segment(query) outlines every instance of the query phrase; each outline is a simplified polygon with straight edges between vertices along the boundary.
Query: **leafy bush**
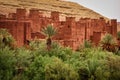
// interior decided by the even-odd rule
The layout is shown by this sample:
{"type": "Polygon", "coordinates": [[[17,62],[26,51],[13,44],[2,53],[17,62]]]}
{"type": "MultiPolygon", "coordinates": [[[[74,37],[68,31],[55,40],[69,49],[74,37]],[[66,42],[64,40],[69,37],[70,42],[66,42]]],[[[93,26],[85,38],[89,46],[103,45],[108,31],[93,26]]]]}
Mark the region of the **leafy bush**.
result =
{"type": "Polygon", "coordinates": [[[14,74],[15,63],[14,54],[13,55],[14,51],[10,50],[10,48],[9,47],[5,47],[5,48],[2,49],[1,47],[0,52],[0,80],[11,80],[13,78],[14,74]]]}
{"type": "Polygon", "coordinates": [[[52,47],[50,50],[46,50],[45,45],[46,45],[45,42],[40,41],[34,42],[30,44],[30,49],[22,48],[15,49],[11,49],[8,47],[0,48],[0,80],[120,80],[120,76],[119,78],[120,72],[120,56],[113,54],[115,53],[105,51],[100,47],[95,48],[89,47],[91,48],[85,48],[80,51],[73,51],[72,49],[64,47],[62,47],[58,44],[53,42],[51,46],[52,47]]]}
{"type": "Polygon", "coordinates": [[[55,62],[51,64],[47,64],[45,68],[45,79],[48,80],[78,80],[78,74],[73,70],[75,69],[73,69],[68,65],[70,64],[66,64],[64,63],[59,59],[57,58],[52,60],[55,62]]]}
{"type": "Polygon", "coordinates": [[[45,42],[46,41],[40,40],[33,40],[35,41],[31,41],[29,45],[31,50],[35,51],[36,50],[45,50],[46,49],[45,42]]]}
{"type": "Polygon", "coordinates": [[[117,39],[120,40],[120,31],[118,31],[117,34],[117,39]]]}
{"type": "Polygon", "coordinates": [[[112,35],[110,34],[106,34],[101,41],[102,44],[111,44],[109,45],[115,44],[115,41],[112,35]]]}
{"type": "Polygon", "coordinates": [[[14,80],[26,80],[27,78],[25,76],[26,73],[25,73],[30,64],[31,64],[32,60],[34,60],[34,55],[31,53],[32,52],[24,48],[19,48],[15,50],[14,54],[15,56],[14,57],[16,61],[15,66],[15,75],[13,79],[14,80]]]}
{"type": "Polygon", "coordinates": [[[28,80],[45,80],[45,74],[44,67],[45,69],[45,64],[51,61],[50,58],[46,57],[39,56],[34,59],[34,60],[29,66],[28,70],[26,71],[28,78],[28,80]]]}
{"type": "Polygon", "coordinates": [[[101,43],[101,44],[103,48],[104,49],[111,52],[116,52],[117,48],[116,45],[116,41],[111,34],[107,34],[102,38],[101,43]]]}
{"type": "Polygon", "coordinates": [[[93,46],[91,41],[87,40],[85,40],[83,44],[81,44],[77,50],[77,51],[81,51],[87,48],[92,48],[93,46]]]}
{"type": "MultiPolygon", "coordinates": [[[[35,56],[40,56],[38,55],[47,56],[51,56],[49,57],[55,56],[63,60],[64,61],[68,59],[66,58],[69,58],[72,53],[73,55],[73,53],[72,49],[68,48],[61,47],[58,43],[54,42],[53,42],[51,46],[51,50],[47,51],[49,50],[46,50],[45,46],[45,42],[40,41],[42,42],[39,43],[39,46],[34,47],[36,46],[33,47],[34,49],[32,53],[34,53],[35,56]],[[42,47],[39,47],[40,46],[42,47]]],[[[36,43],[33,43],[33,45],[36,44],[36,43]]],[[[38,45],[38,44],[37,44],[37,45],[38,45]]]]}
{"type": "Polygon", "coordinates": [[[14,39],[10,33],[5,29],[0,29],[0,48],[5,48],[3,47],[8,46],[12,48],[14,47],[14,39]]]}
{"type": "Polygon", "coordinates": [[[80,80],[105,80],[103,79],[107,80],[108,80],[108,79],[110,75],[108,74],[110,74],[107,63],[107,55],[109,53],[101,50],[103,49],[99,48],[96,49],[92,48],[89,48],[85,49],[81,52],[77,52],[74,54],[73,54],[71,58],[66,61],[68,64],[69,64],[78,72],[80,80]]]}
{"type": "Polygon", "coordinates": [[[119,77],[120,73],[120,66],[119,68],[120,64],[120,57],[119,56],[110,54],[108,58],[108,63],[107,63],[109,67],[110,75],[110,80],[120,80],[120,75],[119,77]]]}

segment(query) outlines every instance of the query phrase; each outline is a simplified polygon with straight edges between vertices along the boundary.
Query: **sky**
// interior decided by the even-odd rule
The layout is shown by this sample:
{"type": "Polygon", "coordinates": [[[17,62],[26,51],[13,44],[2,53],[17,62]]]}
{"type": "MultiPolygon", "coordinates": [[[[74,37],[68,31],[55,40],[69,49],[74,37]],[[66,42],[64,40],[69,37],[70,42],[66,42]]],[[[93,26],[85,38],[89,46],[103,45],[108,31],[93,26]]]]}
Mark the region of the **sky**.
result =
{"type": "Polygon", "coordinates": [[[96,12],[100,13],[102,15],[107,17],[111,19],[117,19],[118,22],[120,22],[120,0],[70,0],[68,1],[76,2],[82,5],[83,6],[84,6],[93,10],[96,12]]]}

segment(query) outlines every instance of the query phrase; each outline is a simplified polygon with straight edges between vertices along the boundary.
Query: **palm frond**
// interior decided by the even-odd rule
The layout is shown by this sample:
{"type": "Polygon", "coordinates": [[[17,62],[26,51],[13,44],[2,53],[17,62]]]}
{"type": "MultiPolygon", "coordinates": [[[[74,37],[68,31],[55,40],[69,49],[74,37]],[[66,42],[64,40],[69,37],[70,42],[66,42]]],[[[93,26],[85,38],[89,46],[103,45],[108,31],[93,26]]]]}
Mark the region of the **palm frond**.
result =
{"type": "Polygon", "coordinates": [[[56,29],[51,25],[48,25],[48,26],[42,29],[41,33],[46,36],[49,37],[51,37],[57,33],[56,29]]]}
{"type": "Polygon", "coordinates": [[[102,44],[111,44],[109,45],[115,44],[115,41],[112,35],[110,34],[106,34],[101,41],[102,44]]]}

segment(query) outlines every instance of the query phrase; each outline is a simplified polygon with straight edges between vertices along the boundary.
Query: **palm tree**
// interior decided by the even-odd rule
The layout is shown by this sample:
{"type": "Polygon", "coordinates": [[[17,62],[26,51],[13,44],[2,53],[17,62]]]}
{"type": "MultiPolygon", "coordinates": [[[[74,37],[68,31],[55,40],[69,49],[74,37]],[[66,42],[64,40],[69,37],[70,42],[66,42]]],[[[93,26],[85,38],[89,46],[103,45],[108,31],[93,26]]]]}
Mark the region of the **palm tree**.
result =
{"type": "Polygon", "coordinates": [[[110,51],[113,51],[114,52],[116,47],[116,45],[115,47],[116,42],[111,34],[106,34],[101,41],[101,42],[103,49],[110,51]]]}
{"type": "Polygon", "coordinates": [[[14,43],[14,39],[10,33],[5,29],[0,29],[0,47],[3,48],[6,46],[13,47],[12,43],[13,44],[14,43]]]}
{"type": "Polygon", "coordinates": [[[47,36],[46,45],[47,45],[47,49],[50,50],[51,49],[52,39],[51,38],[57,33],[55,28],[51,25],[47,25],[47,27],[43,28],[41,33],[46,36],[47,36]]]}

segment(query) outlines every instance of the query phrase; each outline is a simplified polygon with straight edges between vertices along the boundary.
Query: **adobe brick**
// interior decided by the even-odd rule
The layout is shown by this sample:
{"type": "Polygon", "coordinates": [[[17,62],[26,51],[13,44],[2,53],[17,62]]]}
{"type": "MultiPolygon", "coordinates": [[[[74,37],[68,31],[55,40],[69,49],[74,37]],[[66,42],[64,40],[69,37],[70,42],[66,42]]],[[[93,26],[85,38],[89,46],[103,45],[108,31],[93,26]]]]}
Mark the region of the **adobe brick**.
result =
{"type": "Polygon", "coordinates": [[[16,11],[16,16],[17,20],[21,20],[22,18],[22,20],[26,18],[26,11],[27,13],[26,9],[18,8],[16,11]]]}

